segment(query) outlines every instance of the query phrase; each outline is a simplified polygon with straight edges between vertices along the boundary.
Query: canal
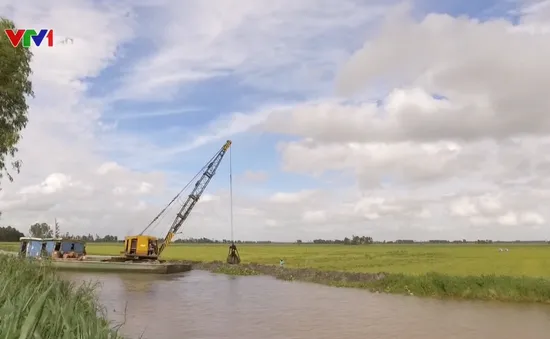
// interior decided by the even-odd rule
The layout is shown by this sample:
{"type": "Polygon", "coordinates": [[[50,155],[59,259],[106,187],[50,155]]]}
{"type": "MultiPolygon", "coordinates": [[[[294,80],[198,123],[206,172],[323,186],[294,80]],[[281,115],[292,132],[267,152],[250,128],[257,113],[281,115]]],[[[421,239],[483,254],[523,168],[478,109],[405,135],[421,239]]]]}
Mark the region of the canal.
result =
{"type": "Polygon", "coordinates": [[[168,276],[72,273],[68,276],[75,281],[96,281],[100,284],[98,292],[100,300],[106,308],[109,318],[116,323],[122,323],[121,332],[131,338],[170,339],[176,338],[203,339],[235,338],[246,339],[342,338],[353,339],[397,338],[402,339],[469,339],[473,338],[496,339],[541,339],[550,337],[550,306],[484,302],[447,301],[371,293],[362,290],[333,288],[315,284],[279,281],[269,277],[258,276],[248,277],[233,277],[201,271],[193,271],[185,274],[168,276]]]}

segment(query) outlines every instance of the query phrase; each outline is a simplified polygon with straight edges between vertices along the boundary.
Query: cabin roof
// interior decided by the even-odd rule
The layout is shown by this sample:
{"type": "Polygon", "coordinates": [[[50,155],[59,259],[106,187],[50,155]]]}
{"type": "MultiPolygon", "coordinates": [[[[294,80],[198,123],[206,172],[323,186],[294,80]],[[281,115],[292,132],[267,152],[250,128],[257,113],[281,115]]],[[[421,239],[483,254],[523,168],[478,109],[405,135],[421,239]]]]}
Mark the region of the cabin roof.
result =
{"type": "Polygon", "coordinates": [[[20,237],[20,241],[26,240],[31,241],[40,241],[44,240],[42,238],[30,237],[20,237]]]}
{"type": "Polygon", "coordinates": [[[68,243],[85,243],[85,241],[81,240],[73,239],[53,238],[46,238],[28,237],[20,237],[20,241],[26,240],[29,241],[58,241],[68,243]]]}
{"type": "Polygon", "coordinates": [[[87,241],[82,240],[72,239],[58,239],[59,241],[67,243],[84,243],[87,241]]]}

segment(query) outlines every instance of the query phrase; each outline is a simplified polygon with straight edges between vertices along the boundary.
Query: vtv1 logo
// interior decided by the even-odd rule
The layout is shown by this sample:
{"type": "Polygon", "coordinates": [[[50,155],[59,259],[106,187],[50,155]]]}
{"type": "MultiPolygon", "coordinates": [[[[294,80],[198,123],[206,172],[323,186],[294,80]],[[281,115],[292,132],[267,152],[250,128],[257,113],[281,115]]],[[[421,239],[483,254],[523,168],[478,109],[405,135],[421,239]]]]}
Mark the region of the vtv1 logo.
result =
{"type": "Polygon", "coordinates": [[[53,47],[53,37],[54,33],[53,29],[41,29],[37,34],[37,31],[33,29],[5,29],[5,33],[10,41],[14,48],[19,46],[22,40],[22,46],[25,48],[30,48],[32,40],[38,48],[42,43],[45,37],[47,40],[48,47],[53,47]]]}

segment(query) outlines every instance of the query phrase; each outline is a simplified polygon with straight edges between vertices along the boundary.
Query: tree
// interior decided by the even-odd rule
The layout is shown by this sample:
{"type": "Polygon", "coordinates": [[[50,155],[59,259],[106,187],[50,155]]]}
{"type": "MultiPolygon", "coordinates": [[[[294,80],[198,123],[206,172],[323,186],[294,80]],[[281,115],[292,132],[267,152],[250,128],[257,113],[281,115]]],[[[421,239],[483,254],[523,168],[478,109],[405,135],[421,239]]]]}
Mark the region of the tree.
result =
{"type": "Polygon", "coordinates": [[[21,165],[21,161],[14,158],[18,150],[16,146],[20,138],[20,133],[26,126],[28,120],[27,115],[28,106],[26,98],[34,96],[32,88],[32,84],[29,78],[32,72],[30,66],[32,55],[30,49],[25,48],[21,45],[14,49],[7,36],[2,32],[6,29],[14,29],[15,25],[12,21],[2,18],[0,18],[0,51],[0,180],[5,173],[9,180],[14,180],[8,168],[11,160],[11,169],[19,173],[21,165]]]}
{"type": "Polygon", "coordinates": [[[42,238],[49,238],[53,237],[53,232],[50,226],[46,223],[36,223],[32,225],[31,225],[29,229],[29,233],[31,237],[42,238]]]}
{"type": "Polygon", "coordinates": [[[8,227],[0,227],[0,241],[5,242],[15,242],[19,241],[19,238],[24,236],[24,234],[18,230],[10,226],[6,226],[8,227]]]}
{"type": "Polygon", "coordinates": [[[60,227],[58,221],[57,223],[57,219],[55,219],[55,225],[54,229],[55,237],[58,238],[60,237],[60,227]]]}

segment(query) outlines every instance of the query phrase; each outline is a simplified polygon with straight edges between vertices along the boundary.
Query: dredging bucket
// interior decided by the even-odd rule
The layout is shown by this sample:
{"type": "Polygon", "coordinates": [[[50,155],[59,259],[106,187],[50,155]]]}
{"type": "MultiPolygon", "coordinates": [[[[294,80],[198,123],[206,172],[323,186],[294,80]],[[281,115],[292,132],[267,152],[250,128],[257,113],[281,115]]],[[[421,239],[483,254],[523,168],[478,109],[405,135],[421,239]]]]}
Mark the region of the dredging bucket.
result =
{"type": "Polygon", "coordinates": [[[235,245],[233,244],[229,247],[229,251],[226,262],[229,264],[240,264],[241,261],[239,253],[235,245]]]}

